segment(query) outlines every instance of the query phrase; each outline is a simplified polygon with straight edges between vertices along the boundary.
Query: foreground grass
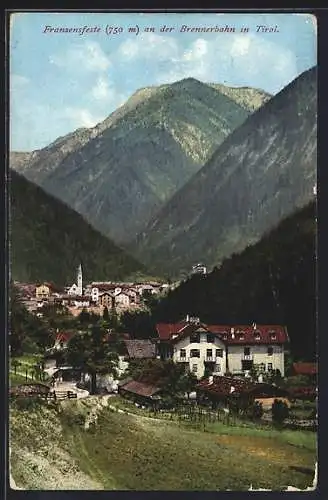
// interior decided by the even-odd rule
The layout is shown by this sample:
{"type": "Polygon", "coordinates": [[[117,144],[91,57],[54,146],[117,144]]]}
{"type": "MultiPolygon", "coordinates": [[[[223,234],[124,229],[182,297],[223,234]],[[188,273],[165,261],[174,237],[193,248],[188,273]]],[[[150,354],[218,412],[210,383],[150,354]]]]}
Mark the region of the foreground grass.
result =
{"type": "Polygon", "coordinates": [[[265,488],[278,491],[286,489],[289,484],[303,489],[312,484],[316,455],[313,443],[308,436],[314,437],[313,433],[298,431],[266,432],[251,428],[231,427],[216,423],[208,432],[180,425],[175,421],[171,422],[147,417],[140,414],[128,415],[105,408],[101,409],[96,424],[85,431],[84,424],[86,415],[90,412],[92,405],[99,404],[101,398],[95,398],[66,401],[56,407],[40,405],[32,411],[21,411],[14,407],[11,409],[10,424],[13,474],[18,486],[29,489],[96,489],[119,490],[248,490],[251,485],[255,488],[265,488]]]}
{"type": "MultiPolygon", "coordinates": [[[[317,448],[317,434],[310,431],[280,429],[276,429],[270,425],[259,427],[257,424],[250,421],[240,421],[234,426],[227,425],[221,422],[210,423],[206,423],[205,428],[206,432],[223,435],[242,436],[271,438],[279,441],[285,443],[306,449],[315,453],[317,448]]],[[[122,409],[127,412],[142,416],[148,416],[157,419],[161,419],[160,413],[155,417],[153,413],[137,407],[129,401],[118,396],[110,398],[111,405],[122,409]]],[[[178,419],[173,415],[174,421],[178,419]]],[[[184,425],[183,421],[181,424],[184,425]]]]}
{"type": "Polygon", "coordinates": [[[280,440],[261,434],[244,435],[239,428],[230,428],[226,426],[226,430],[235,430],[231,433],[205,432],[180,426],[175,422],[167,422],[141,416],[116,413],[106,409],[101,414],[95,428],[87,433],[75,425],[66,436],[75,459],[84,472],[92,469],[95,479],[101,480],[106,489],[112,489],[114,484],[117,489],[134,490],[248,490],[251,484],[254,488],[268,488],[274,490],[282,490],[292,485],[303,489],[312,483],[316,458],[314,451],[298,445],[293,446],[287,442],[290,436],[280,440]]]}
{"type": "Polygon", "coordinates": [[[10,387],[12,387],[16,385],[20,385],[21,384],[26,383],[26,377],[22,375],[18,374],[13,374],[15,373],[11,372],[9,374],[9,383],[10,387]]]}

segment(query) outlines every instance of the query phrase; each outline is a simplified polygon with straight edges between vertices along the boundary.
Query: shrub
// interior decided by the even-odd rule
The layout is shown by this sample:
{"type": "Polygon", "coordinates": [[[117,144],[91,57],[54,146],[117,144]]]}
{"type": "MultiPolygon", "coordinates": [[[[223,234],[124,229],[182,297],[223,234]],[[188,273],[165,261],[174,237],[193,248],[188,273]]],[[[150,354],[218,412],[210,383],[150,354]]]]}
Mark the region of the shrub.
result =
{"type": "Polygon", "coordinates": [[[17,395],[19,396],[12,396],[12,403],[14,407],[18,410],[23,411],[30,411],[38,408],[41,406],[45,405],[45,401],[39,396],[28,396],[30,397],[23,396],[17,395]]]}
{"type": "Polygon", "coordinates": [[[250,409],[250,418],[254,420],[258,420],[262,418],[263,414],[263,408],[262,403],[258,402],[254,402],[250,409]]]}
{"type": "Polygon", "coordinates": [[[289,409],[286,403],[283,401],[275,399],[273,404],[272,405],[272,420],[275,424],[279,425],[283,425],[282,424],[287,417],[288,419],[289,413],[289,409]]]}
{"type": "Polygon", "coordinates": [[[62,421],[69,426],[73,426],[77,425],[81,426],[84,425],[85,421],[86,413],[86,409],[81,408],[76,405],[70,404],[72,405],[65,405],[65,407],[60,413],[62,421]]]}

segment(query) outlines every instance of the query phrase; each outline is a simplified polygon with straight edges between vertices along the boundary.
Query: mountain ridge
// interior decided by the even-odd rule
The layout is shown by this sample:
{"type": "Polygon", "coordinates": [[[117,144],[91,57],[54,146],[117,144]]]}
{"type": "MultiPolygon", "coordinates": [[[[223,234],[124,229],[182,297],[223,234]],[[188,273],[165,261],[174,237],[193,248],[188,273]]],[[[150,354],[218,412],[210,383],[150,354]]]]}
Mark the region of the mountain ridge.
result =
{"type": "Polygon", "coordinates": [[[81,261],[83,265],[85,279],[89,281],[98,280],[111,280],[127,278],[136,274],[146,275],[145,267],[104,236],[98,232],[85,221],[82,216],[59,200],[53,197],[15,171],[9,170],[9,192],[10,212],[9,216],[11,276],[13,280],[32,282],[47,280],[52,281],[59,285],[64,285],[75,279],[75,270],[81,261]]]}
{"type": "Polygon", "coordinates": [[[249,113],[232,99],[198,80],[189,78],[170,84],[138,90],[124,105],[106,118],[90,138],[90,132],[83,131],[83,139],[72,133],[65,145],[57,142],[56,147],[67,149],[58,155],[56,150],[53,156],[46,147],[33,165],[22,173],[80,213],[98,230],[114,239],[120,246],[136,237],[154,213],[199,169],[214,150],[229,134],[236,127],[246,119],[249,113]]]}

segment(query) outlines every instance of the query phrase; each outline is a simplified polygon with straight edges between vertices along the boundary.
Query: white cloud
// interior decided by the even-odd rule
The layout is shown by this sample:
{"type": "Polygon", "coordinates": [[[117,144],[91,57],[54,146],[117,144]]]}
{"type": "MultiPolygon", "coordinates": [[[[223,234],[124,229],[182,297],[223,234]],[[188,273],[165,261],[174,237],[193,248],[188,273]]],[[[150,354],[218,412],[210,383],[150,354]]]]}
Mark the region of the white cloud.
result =
{"type": "Polygon", "coordinates": [[[150,33],[143,33],[133,40],[127,39],[126,41],[122,42],[118,49],[118,55],[125,60],[138,59],[146,59],[157,58],[157,60],[174,60],[178,57],[179,51],[179,47],[177,42],[174,38],[150,33]]]}
{"type": "Polygon", "coordinates": [[[68,70],[73,68],[74,70],[79,69],[90,71],[105,71],[111,66],[111,62],[98,43],[91,41],[86,41],[82,44],[77,44],[71,47],[63,54],[51,56],[49,60],[51,63],[68,70]]]}
{"type": "Polygon", "coordinates": [[[104,119],[104,116],[96,116],[91,113],[88,109],[82,108],[70,107],[66,107],[63,111],[63,118],[69,119],[71,123],[73,128],[88,127],[86,128],[94,127],[98,123],[104,119]]]}
{"type": "Polygon", "coordinates": [[[91,93],[94,98],[98,100],[103,100],[108,98],[110,94],[110,89],[108,81],[103,77],[99,77],[97,80],[96,84],[92,89],[91,93]]]}
{"type": "Polygon", "coordinates": [[[121,93],[108,78],[108,77],[103,75],[98,77],[96,82],[91,91],[91,97],[96,100],[102,102],[100,103],[105,104],[109,107],[113,107],[114,109],[122,104],[127,100],[127,96],[121,93]]]}
{"type": "Polygon", "coordinates": [[[234,38],[231,48],[230,53],[231,56],[234,57],[244,56],[247,55],[250,49],[251,39],[251,37],[246,35],[236,35],[234,38]]]}
{"type": "Polygon", "coordinates": [[[200,38],[191,44],[190,48],[183,53],[182,58],[183,61],[193,61],[204,58],[206,55],[208,51],[208,43],[205,39],[200,38]]]}
{"type": "Polygon", "coordinates": [[[156,48],[138,46],[133,49],[139,60],[144,58],[145,64],[152,49],[156,54],[161,53],[163,61],[168,63],[166,68],[162,70],[158,69],[155,78],[157,83],[171,82],[191,76],[206,82],[219,82],[237,86],[249,85],[254,87],[254,81],[258,82],[257,86],[276,93],[298,75],[295,57],[293,52],[279,45],[271,39],[248,33],[246,34],[220,34],[211,39],[198,38],[182,50],[173,38],[169,39],[156,35],[156,48]],[[162,47],[166,48],[160,53],[162,47]],[[170,40],[170,45],[166,42],[170,40]]]}

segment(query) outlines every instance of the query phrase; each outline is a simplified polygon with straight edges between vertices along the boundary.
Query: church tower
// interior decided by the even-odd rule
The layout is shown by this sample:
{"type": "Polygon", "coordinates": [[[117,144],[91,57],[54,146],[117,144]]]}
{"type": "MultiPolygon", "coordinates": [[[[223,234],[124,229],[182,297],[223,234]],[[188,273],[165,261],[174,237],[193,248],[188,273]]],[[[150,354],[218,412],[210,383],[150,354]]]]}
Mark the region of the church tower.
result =
{"type": "Polygon", "coordinates": [[[82,267],[81,262],[80,264],[77,271],[77,295],[82,296],[83,294],[83,280],[82,271],[82,267]]]}

